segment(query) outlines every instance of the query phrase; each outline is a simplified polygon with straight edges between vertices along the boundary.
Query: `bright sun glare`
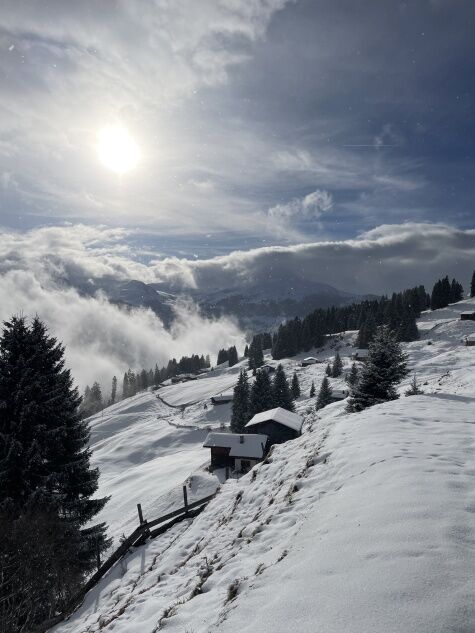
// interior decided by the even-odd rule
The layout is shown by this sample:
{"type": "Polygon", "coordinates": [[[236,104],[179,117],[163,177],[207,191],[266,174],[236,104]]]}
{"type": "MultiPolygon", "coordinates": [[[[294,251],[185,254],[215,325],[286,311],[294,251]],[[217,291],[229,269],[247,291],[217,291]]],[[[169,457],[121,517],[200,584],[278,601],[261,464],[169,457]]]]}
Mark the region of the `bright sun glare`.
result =
{"type": "Polygon", "coordinates": [[[136,167],[140,159],[140,152],[137,144],[126,128],[120,125],[116,124],[105,127],[101,129],[98,135],[97,151],[101,162],[108,168],[118,174],[123,174],[130,171],[136,167]]]}

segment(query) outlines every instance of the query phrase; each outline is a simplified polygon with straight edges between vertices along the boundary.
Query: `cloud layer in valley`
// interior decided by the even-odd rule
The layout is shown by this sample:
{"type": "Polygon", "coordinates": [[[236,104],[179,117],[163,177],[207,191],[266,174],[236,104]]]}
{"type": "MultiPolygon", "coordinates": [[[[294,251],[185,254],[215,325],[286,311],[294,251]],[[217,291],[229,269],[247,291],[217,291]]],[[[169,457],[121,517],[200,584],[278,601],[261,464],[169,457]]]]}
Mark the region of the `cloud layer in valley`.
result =
{"type": "Polygon", "coordinates": [[[239,328],[231,319],[208,320],[202,317],[191,303],[178,303],[176,321],[170,331],[166,330],[158,317],[149,310],[125,311],[110,303],[96,287],[101,287],[97,280],[122,280],[135,279],[148,283],[161,283],[169,290],[179,292],[196,291],[206,293],[227,288],[265,287],[269,281],[280,281],[283,289],[288,280],[320,281],[354,293],[385,293],[422,283],[429,288],[436,278],[446,274],[457,277],[467,288],[475,260],[475,231],[457,229],[444,225],[407,223],[402,225],[383,225],[352,240],[328,241],[284,247],[278,246],[239,251],[210,259],[192,260],[173,257],[157,258],[147,251],[148,261],[129,245],[130,231],[80,225],[43,228],[20,233],[3,230],[0,235],[0,317],[4,319],[15,313],[38,314],[67,346],[68,362],[81,386],[97,378],[106,384],[114,373],[120,375],[128,366],[139,368],[166,362],[169,358],[194,353],[215,354],[221,346],[236,344],[241,349],[245,338],[239,328]]]}

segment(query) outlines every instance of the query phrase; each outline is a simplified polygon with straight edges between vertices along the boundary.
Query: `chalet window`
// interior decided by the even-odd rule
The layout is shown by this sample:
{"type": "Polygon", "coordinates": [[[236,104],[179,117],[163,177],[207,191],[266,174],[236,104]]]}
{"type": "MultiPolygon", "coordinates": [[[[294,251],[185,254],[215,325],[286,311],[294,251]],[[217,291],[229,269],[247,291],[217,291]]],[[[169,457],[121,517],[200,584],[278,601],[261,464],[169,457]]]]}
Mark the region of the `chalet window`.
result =
{"type": "Polygon", "coordinates": [[[251,462],[248,460],[243,460],[242,458],[241,463],[241,471],[243,472],[247,472],[251,467],[251,462]]]}

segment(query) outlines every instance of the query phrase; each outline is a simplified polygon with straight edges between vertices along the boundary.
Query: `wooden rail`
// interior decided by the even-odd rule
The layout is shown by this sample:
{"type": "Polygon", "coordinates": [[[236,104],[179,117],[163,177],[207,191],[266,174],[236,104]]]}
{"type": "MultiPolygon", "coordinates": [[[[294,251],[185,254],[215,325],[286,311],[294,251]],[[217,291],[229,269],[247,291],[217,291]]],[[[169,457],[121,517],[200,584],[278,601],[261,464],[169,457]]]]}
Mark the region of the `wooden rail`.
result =
{"type": "Polygon", "coordinates": [[[187,518],[191,518],[199,514],[208,502],[216,496],[217,490],[212,494],[188,504],[186,485],[183,488],[184,506],[151,521],[144,520],[141,505],[137,504],[140,524],[131,534],[124,539],[116,550],[99,566],[97,570],[87,581],[76,595],[70,601],[63,613],[44,623],[36,629],[36,633],[43,633],[69,616],[83,601],[86,595],[113,566],[128,552],[131,547],[144,544],[147,538],[153,538],[163,533],[176,524],[187,518]],[[160,525],[160,527],[154,530],[149,529],[160,525]]]}

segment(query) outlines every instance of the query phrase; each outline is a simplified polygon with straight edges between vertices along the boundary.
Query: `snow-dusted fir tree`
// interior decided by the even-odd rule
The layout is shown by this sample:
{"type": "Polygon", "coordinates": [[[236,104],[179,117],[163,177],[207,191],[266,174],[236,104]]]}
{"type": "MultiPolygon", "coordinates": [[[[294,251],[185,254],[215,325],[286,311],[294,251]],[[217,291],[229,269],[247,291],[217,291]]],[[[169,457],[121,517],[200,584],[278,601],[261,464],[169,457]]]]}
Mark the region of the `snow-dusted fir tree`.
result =
{"type": "Polygon", "coordinates": [[[369,346],[369,351],[367,359],[362,369],[360,379],[352,391],[348,404],[348,411],[354,412],[361,411],[366,408],[387,401],[399,398],[395,387],[407,374],[407,360],[395,335],[386,325],[377,328],[375,335],[369,346]]]}
{"type": "Polygon", "coordinates": [[[285,372],[281,364],[279,364],[275,373],[272,385],[272,389],[273,407],[281,407],[290,411],[294,410],[293,396],[292,395],[291,389],[287,380],[285,372]]]}
{"type": "Polygon", "coordinates": [[[310,398],[313,398],[315,396],[316,392],[315,384],[314,381],[312,381],[310,390],[309,395],[310,398]]]}
{"type": "Polygon", "coordinates": [[[252,386],[250,395],[249,418],[260,412],[271,409],[277,405],[274,404],[273,389],[267,372],[258,369],[256,372],[255,380],[252,386]]]}
{"type": "Polygon", "coordinates": [[[324,376],[320,388],[317,398],[316,409],[319,410],[331,403],[332,399],[332,390],[329,383],[327,376],[324,376]]]}
{"type": "Polygon", "coordinates": [[[331,376],[335,378],[340,376],[342,372],[343,368],[343,364],[339,353],[338,351],[335,356],[331,370],[331,376]]]}
{"type": "Polygon", "coordinates": [[[356,363],[352,363],[350,370],[346,378],[346,381],[349,386],[352,387],[357,383],[359,376],[358,367],[357,369],[356,363]]]}
{"type": "Polygon", "coordinates": [[[242,433],[246,424],[249,420],[249,402],[250,390],[247,375],[245,371],[241,371],[236,385],[234,389],[233,402],[232,406],[231,427],[232,432],[237,433],[242,433]]]}
{"type": "Polygon", "coordinates": [[[298,377],[296,372],[294,372],[292,379],[291,388],[291,392],[294,399],[296,399],[301,396],[301,391],[299,382],[298,377]]]}
{"type": "Polygon", "coordinates": [[[404,392],[406,396],[420,395],[424,393],[424,392],[420,387],[420,383],[418,382],[416,374],[415,373],[408,389],[404,392]]]}
{"type": "Polygon", "coordinates": [[[326,376],[329,376],[329,378],[332,374],[332,368],[330,364],[327,364],[325,371],[326,376]]]}
{"type": "MultiPolygon", "coordinates": [[[[0,342],[0,438],[0,511],[8,514],[12,521],[21,517],[25,511],[37,510],[58,518],[69,535],[70,542],[75,544],[76,552],[69,565],[84,574],[94,567],[97,553],[105,550],[109,545],[103,523],[91,526],[91,521],[107,502],[107,498],[93,498],[98,486],[99,471],[90,467],[89,427],[79,414],[80,398],[72,380],[69,370],[65,369],[64,349],[55,338],[49,336],[43,323],[36,317],[30,326],[24,317],[13,317],[4,327],[0,342]]],[[[57,548],[62,548],[61,537],[58,533],[57,548]]]]}
{"type": "Polygon", "coordinates": [[[113,376],[112,380],[111,391],[110,400],[110,404],[114,404],[116,402],[117,394],[117,377],[113,376]]]}

